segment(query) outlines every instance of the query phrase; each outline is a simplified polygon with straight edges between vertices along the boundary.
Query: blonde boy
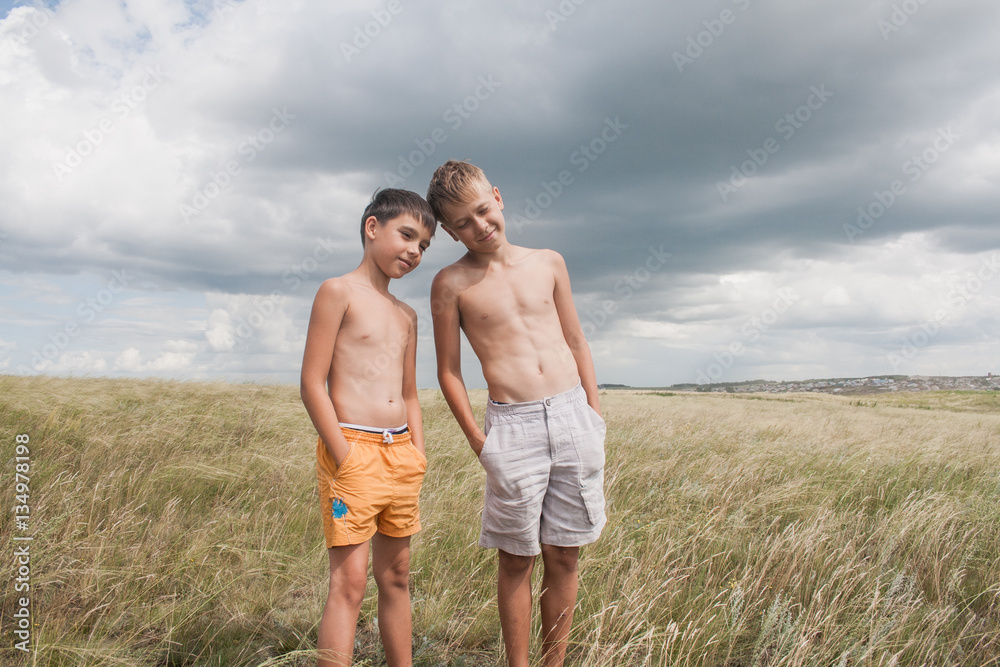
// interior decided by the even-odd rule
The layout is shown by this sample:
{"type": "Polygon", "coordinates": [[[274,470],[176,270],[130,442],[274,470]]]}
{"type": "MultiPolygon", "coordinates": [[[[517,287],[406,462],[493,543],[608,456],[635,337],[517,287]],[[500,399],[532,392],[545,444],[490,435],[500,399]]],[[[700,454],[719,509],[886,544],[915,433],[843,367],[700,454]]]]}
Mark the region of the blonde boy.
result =
{"type": "Polygon", "coordinates": [[[502,198],[479,168],[464,162],[449,161],[435,171],[426,197],[446,233],[466,246],[466,254],[434,277],[431,297],[439,383],[446,400],[487,474],[480,546],[498,549],[498,603],[508,666],[527,666],[531,609],[530,577],[538,552],[542,554],[544,571],[540,601],[543,665],[563,665],[577,593],[579,547],[597,540],[605,523],[603,484],[605,430],[591,355],[574,306],[566,264],[558,252],[513,246],[506,237],[502,198]],[[476,423],[461,372],[460,330],[464,332],[480,362],[490,392],[484,429],[476,423]]]}
{"type": "Polygon", "coordinates": [[[389,280],[406,275],[418,265],[437,225],[428,204],[418,195],[404,190],[378,190],[362,216],[361,231],[364,253],[360,265],[349,273],[323,282],[316,295],[309,324],[301,375],[301,397],[319,435],[317,446],[317,476],[330,569],[329,591],[318,633],[319,665],[351,665],[356,625],[367,582],[368,544],[371,539],[373,572],[378,589],[379,627],[388,665],[409,667],[412,663],[409,589],[409,537],[420,529],[418,497],[426,465],[421,414],[417,398],[415,372],[417,318],[413,309],[388,293],[389,280]]]}

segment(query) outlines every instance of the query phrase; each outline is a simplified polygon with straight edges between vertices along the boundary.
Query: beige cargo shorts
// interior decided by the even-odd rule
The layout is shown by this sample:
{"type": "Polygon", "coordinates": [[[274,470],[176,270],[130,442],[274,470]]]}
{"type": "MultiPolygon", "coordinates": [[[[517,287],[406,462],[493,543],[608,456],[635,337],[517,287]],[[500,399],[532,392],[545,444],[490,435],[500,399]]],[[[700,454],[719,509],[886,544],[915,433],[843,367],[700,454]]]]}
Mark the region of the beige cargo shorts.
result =
{"type": "Polygon", "coordinates": [[[531,556],[540,553],[540,544],[565,547],[583,546],[597,541],[606,522],[603,486],[604,476],[606,423],[588,404],[585,391],[579,386],[552,397],[525,403],[503,404],[488,400],[484,430],[487,436],[479,459],[486,472],[485,500],[479,544],[487,548],[497,548],[515,555],[531,556]]]}

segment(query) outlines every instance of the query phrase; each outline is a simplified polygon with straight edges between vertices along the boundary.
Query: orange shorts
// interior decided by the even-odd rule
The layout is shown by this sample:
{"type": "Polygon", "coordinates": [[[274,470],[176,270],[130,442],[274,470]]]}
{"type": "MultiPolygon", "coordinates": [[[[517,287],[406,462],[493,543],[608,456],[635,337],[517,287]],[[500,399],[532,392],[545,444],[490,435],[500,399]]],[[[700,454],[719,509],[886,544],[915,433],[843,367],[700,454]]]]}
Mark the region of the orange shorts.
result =
{"type": "Polygon", "coordinates": [[[327,548],[362,543],[368,540],[377,532],[392,537],[405,537],[420,531],[419,510],[419,492],[427,464],[426,458],[413,444],[408,430],[402,433],[370,432],[342,426],[342,431],[350,446],[349,453],[338,469],[321,438],[317,444],[317,476],[327,548]]]}

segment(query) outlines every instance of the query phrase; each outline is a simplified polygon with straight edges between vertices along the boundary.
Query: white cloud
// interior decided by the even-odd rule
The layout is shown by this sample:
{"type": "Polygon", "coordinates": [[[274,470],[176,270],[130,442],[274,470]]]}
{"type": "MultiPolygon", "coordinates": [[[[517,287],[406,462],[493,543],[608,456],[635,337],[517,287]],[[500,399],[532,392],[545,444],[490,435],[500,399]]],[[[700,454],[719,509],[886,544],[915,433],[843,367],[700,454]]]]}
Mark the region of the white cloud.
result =
{"type": "Polygon", "coordinates": [[[825,306],[837,307],[848,306],[852,303],[849,293],[841,286],[834,286],[822,295],[821,299],[821,303],[825,306]]]}
{"type": "Polygon", "coordinates": [[[148,361],[143,361],[143,356],[139,350],[133,347],[126,349],[119,354],[114,365],[114,370],[132,373],[167,374],[176,374],[180,372],[193,370],[192,365],[199,350],[198,346],[190,341],[169,340],[164,343],[162,352],[154,358],[148,361]]]}
{"type": "Polygon", "coordinates": [[[305,340],[304,333],[294,319],[303,304],[301,300],[280,295],[231,295],[207,294],[207,304],[212,310],[204,335],[214,351],[238,351],[269,354],[287,354],[301,350],[305,340]]]}
{"type": "Polygon", "coordinates": [[[217,352],[228,352],[234,349],[236,340],[235,335],[235,327],[232,317],[226,309],[217,308],[209,315],[207,328],[205,334],[211,348],[217,352]]]}
{"type": "Polygon", "coordinates": [[[108,364],[101,353],[93,351],[84,350],[82,351],[71,351],[60,354],[56,359],[46,359],[32,369],[39,372],[61,375],[66,374],[104,374],[108,369],[108,364]]]}
{"type": "Polygon", "coordinates": [[[132,347],[125,350],[116,358],[114,366],[115,370],[120,370],[128,372],[137,372],[142,370],[141,352],[136,348],[132,347]]]}

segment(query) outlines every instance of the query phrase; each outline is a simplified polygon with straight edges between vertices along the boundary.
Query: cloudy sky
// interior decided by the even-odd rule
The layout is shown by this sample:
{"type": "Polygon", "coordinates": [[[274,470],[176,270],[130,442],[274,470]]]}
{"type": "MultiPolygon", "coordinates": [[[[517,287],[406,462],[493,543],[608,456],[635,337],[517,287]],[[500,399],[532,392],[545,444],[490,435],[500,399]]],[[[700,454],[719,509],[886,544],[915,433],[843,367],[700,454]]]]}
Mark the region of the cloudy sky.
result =
{"type": "MultiPolygon", "coordinates": [[[[588,0],[478,2],[210,0],[66,0],[60,3],[0,2],[0,372],[296,382],[312,298],[321,280],[354,269],[360,257],[359,216],[375,188],[393,185],[424,193],[433,168],[448,158],[469,159],[483,168],[505,198],[508,235],[518,245],[555,248],[565,256],[601,382],[649,386],[698,381],[908,374],[980,375],[1000,369],[1000,4],[978,0],[607,2],[588,0]]],[[[440,231],[419,267],[392,289],[420,313],[419,384],[436,387],[428,292],[434,273],[461,255],[461,247],[440,231]]],[[[465,366],[469,386],[483,386],[472,355],[465,366]]]]}

